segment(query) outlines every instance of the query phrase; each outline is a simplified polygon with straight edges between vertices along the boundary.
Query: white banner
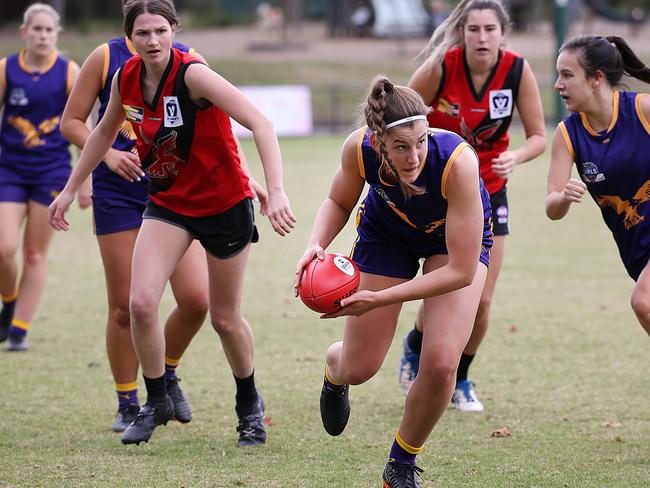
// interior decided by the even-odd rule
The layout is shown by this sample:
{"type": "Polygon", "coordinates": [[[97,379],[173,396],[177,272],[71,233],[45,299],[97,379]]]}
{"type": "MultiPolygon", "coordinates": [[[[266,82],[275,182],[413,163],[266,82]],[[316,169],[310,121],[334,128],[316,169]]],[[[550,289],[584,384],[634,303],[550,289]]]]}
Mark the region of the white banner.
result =
{"type": "MultiPolygon", "coordinates": [[[[313,131],[313,126],[311,100],[311,92],[308,86],[302,85],[270,85],[266,86],[239,86],[238,88],[248,96],[259,109],[267,115],[273,123],[278,136],[304,136],[311,135],[313,131]]],[[[234,131],[238,137],[251,137],[252,133],[235,121],[231,119],[234,131]]]]}

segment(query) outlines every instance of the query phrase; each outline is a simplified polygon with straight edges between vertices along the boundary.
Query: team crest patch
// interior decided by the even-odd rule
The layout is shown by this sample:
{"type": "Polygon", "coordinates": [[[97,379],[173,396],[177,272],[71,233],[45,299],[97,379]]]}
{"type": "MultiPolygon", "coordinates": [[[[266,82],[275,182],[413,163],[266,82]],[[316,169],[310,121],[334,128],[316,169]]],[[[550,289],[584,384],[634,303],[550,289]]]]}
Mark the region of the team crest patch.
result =
{"type": "Polygon", "coordinates": [[[512,89],[504,89],[502,90],[493,90],[489,92],[489,97],[490,115],[491,119],[498,119],[508,117],[512,115],[513,101],[512,89]]]}
{"type": "Polygon", "coordinates": [[[20,87],[16,87],[11,90],[8,97],[8,104],[14,106],[27,106],[29,102],[28,98],[26,96],[24,89],[20,87]]]}
{"type": "Polygon", "coordinates": [[[176,96],[163,96],[164,106],[164,127],[177,127],[183,125],[183,120],[178,100],[176,96]]]}
{"type": "Polygon", "coordinates": [[[596,164],[592,162],[585,162],[582,164],[583,170],[583,174],[584,178],[587,182],[592,183],[599,182],[605,180],[604,174],[600,172],[596,164]]]}
{"type": "Polygon", "coordinates": [[[142,124],[144,117],[144,108],[127,105],[123,104],[123,108],[125,112],[127,120],[132,123],[142,124]]]}

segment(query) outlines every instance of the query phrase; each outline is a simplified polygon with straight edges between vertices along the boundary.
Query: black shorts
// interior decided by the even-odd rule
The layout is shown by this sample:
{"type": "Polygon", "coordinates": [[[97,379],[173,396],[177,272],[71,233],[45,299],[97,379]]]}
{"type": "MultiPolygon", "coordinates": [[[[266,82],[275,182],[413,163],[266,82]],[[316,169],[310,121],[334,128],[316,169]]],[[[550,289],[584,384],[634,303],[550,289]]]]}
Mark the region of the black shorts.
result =
{"type": "Polygon", "coordinates": [[[492,228],[494,236],[509,235],[509,210],[507,196],[507,189],[505,185],[501,189],[494,194],[490,196],[490,202],[492,209],[492,218],[493,226],[492,228]]]}
{"type": "Polygon", "coordinates": [[[233,257],[245,248],[251,242],[258,242],[259,236],[254,220],[253,204],[250,198],[246,198],[224,212],[215,215],[203,217],[196,217],[184,216],[148,200],[143,219],[157,219],[184,229],[192,235],[194,239],[198,239],[207,252],[218,258],[223,259],[233,257]]]}

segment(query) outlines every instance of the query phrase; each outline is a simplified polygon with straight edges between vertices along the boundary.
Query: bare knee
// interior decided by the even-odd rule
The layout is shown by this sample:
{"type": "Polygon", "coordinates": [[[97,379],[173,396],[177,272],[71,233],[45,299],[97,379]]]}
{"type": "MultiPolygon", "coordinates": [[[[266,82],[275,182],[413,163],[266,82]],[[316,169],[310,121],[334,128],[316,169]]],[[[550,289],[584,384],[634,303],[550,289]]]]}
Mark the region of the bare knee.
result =
{"type": "Polygon", "coordinates": [[[491,306],[492,301],[492,297],[490,297],[482,296],[479,302],[479,305],[477,313],[478,316],[483,316],[489,314],[489,313],[491,306]]]}
{"type": "Polygon", "coordinates": [[[177,303],[179,312],[181,313],[186,320],[203,322],[208,312],[209,306],[207,294],[199,292],[197,292],[182,297],[177,303]]]}
{"type": "Polygon", "coordinates": [[[0,263],[7,263],[11,262],[15,259],[17,251],[17,247],[14,245],[4,244],[0,244],[0,263]]]}
{"type": "Polygon", "coordinates": [[[221,336],[228,336],[234,334],[241,326],[245,322],[242,316],[238,314],[233,314],[225,313],[222,311],[216,311],[211,314],[211,321],[213,329],[221,336]]]}
{"type": "Polygon", "coordinates": [[[631,300],[631,306],[637,317],[646,319],[646,321],[650,320],[650,296],[644,293],[635,290],[632,295],[631,300]]]}
{"type": "Polygon", "coordinates": [[[132,293],[130,299],[129,307],[130,311],[130,316],[134,324],[148,323],[157,316],[158,310],[159,302],[151,296],[146,294],[132,293]]]}
{"type": "Polygon", "coordinates": [[[129,307],[128,303],[118,303],[120,304],[111,305],[109,311],[110,323],[116,327],[120,329],[130,330],[130,316],[129,307]]]}
{"type": "Polygon", "coordinates": [[[424,390],[432,393],[441,391],[455,384],[456,374],[458,364],[457,361],[446,360],[443,358],[438,358],[431,364],[423,365],[422,363],[416,380],[420,387],[424,387],[424,390]]]}
{"type": "Polygon", "coordinates": [[[34,268],[42,266],[46,263],[46,257],[45,253],[39,250],[31,249],[28,247],[24,249],[23,258],[24,266],[34,268]]]}

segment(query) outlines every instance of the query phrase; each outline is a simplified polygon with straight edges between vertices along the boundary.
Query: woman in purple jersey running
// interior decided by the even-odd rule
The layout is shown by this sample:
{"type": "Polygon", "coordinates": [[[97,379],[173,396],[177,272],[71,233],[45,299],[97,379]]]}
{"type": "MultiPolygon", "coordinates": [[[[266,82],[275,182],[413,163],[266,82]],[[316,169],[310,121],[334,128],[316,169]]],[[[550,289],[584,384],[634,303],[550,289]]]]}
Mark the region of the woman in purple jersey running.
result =
{"type": "MultiPolygon", "coordinates": [[[[23,351],[27,349],[26,335],[35,314],[47,280],[47,255],[54,231],[47,224],[47,210],[54,197],[61,191],[70,172],[70,159],[69,146],[58,129],[61,114],[79,69],[76,63],[60,55],[55,48],[60,28],[58,13],[50,6],[42,3],[35,3],[26,9],[20,31],[26,47],[18,53],[0,60],[0,107],[3,111],[0,133],[0,291],[3,309],[0,313],[0,342],[9,340],[8,351],[23,351]],[[21,241],[21,228],[24,224],[22,247],[22,273],[20,279],[16,257],[21,241]]],[[[80,206],[89,206],[89,188],[84,186],[80,191],[80,206]]]]}
{"type": "Polygon", "coordinates": [[[357,236],[351,256],[361,271],[360,291],[341,301],[342,309],[325,317],[346,316],[344,338],[330,346],[326,353],[325,377],[320,399],[321,417],[325,430],[331,435],[340,435],[346,427],[350,411],[349,386],[365,383],[378,372],[392,343],[402,305],[406,301],[424,299],[426,331],[419,374],[408,393],[401,423],[397,431],[383,474],[383,488],[416,488],[420,486],[414,461],[447,406],[453,391],[458,360],[469,337],[486,276],[491,240],[489,197],[480,180],[476,153],[461,137],[451,132],[429,130],[426,117],[429,109],[413,89],[398,86],[381,76],[373,81],[364,111],[366,126],[348,135],[341,152],[341,163],[334,177],[329,194],[317,213],[306,251],[297,263],[295,287],[309,261],[324,258],[324,251],[345,225],[367,182],[371,188],[357,213],[357,236]],[[420,259],[424,259],[422,276],[416,277],[420,264],[420,259]]]}
{"type": "Polygon", "coordinates": [[[580,203],[587,190],[600,209],[604,221],[612,233],[627,271],[636,283],[631,296],[631,305],[641,326],[650,336],[650,273],[648,262],[650,255],[650,177],[648,158],[650,151],[650,95],[617,90],[624,74],[650,84],[650,70],[634,53],[621,37],[588,35],[569,39],[560,49],[556,65],[558,76],[554,87],[565,101],[567,109],[572,113],[559,124],[554,134],[548,180],[548,192],[546,200],[546,215],[553,220],[564,218],[572,205],[580,203]],[[580,179],[571,177],[574,164],[579,174],[580,179]]]}

